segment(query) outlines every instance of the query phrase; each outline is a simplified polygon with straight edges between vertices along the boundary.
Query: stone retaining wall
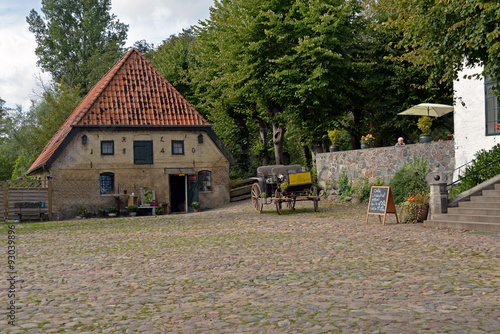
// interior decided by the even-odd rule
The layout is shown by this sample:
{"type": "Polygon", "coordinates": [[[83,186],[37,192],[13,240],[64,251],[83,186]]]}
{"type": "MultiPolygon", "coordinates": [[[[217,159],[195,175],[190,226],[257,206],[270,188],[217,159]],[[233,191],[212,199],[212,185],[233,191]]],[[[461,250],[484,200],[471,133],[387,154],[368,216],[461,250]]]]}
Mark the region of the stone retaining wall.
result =
{"type": "Polygon", "coordinates": [[[415,158],[426,158],[431,172],[432,171],[447,173],[452,171],[455,167],[455,155],[454,140],[446,141],[377,148],[324,153],[317,154],[317,162],[318,182],[320,187],[327,190],[337,189],[337,181],[343,172],[347,173],[348,178],[355,183],[358,178],[369,178],[369,182],[375,182],[380,176],[386,184],[391,180],[396,171],[400,169],[405,162],[411,162],[415,158]]]}

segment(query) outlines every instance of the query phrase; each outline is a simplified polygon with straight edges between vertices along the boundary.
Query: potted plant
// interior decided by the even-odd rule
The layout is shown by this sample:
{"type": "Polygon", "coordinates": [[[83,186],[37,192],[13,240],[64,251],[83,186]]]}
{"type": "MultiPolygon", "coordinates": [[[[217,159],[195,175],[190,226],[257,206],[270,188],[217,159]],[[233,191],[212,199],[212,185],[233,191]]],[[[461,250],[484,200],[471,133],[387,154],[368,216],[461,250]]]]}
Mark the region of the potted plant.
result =
{"type": "Polygon", "coordinates": [[[428,212],[429,206],[429,198],[430,194],[423,191],[414,191],[416,192],[410,193],[406,201],[401,204],[401,221],[404,223],[413,223],[422,222],[427,219],[428,212]]]}
{"type": "Polygon", "coordinates": [[[332,144],[329,148],[330,152],[334,152],[339,151],[339,145],[341,136],[341,132],[340,131],[335,129],[336,130],[332,130],[328,131],[328,136],[332,144]]]}
{"type": "Polygon", "coordinates": [[[86,218],[87,214],[88,210],[87,212],[87,207],[84,205],[80,207],[78,211],[77,218],[86,218]]]}
{"type": "Polygon", "coordinates": [[[108,208],[108,216],[113,217],[117,216],[118,210],[116,207],[112,206],[108,208]]]}
{"type": "Polygon", "coordinates": [[[374,138],[372,134],[367,134],[366,136],[362,136],[361,139],[361,148],[364,149],[372,147],[374,144],[374,138]]]}
{"type": "Polygon", "coordinates": [[[200,207],[201,206],[199,202],[192,202],[192,204],[191,204],[193,208],[194,211],[197,212],[199,211],[200,207]]]}
{"type": "Polygon", "coordinates": [[[127,207],[127,209],[129,213],[130,216],[136,216],[139,208],[138,207],[137,205],[131,205],[127,207]]]}
{"type": "Polygon", "coordinates": [[[422,135],[418,138],[420,143],[424,143],[431,142],[432,138],[430,135],[431,133],[432,119],[428,116],[422,116],[419,120],[417,124],[418,128],[422,131],[422,135]]]}
{"type": "Polygon", "coordinates": [[[101,209],[103,208],[99,209],[99,213],[102,214],[100,215],[104,217],[106,213],[105,209],[101,209]]]}

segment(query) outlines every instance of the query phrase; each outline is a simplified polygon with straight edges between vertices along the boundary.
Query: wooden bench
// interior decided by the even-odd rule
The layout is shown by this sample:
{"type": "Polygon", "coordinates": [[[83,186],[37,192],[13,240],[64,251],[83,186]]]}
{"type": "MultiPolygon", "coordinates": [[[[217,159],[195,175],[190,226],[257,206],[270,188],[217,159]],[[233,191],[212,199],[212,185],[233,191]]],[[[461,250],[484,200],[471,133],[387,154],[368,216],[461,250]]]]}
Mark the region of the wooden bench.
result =
{"type": "Polygon", "coordinates": [[[45,216],[45,212],[42,212],[42,208],[45,208],[45,202],[39,202],[33,201],[29,202],[28,201],[24,202],[14,202],[14,208],[18,210],[17,214],[20,222],[24,217],[25,220],[34,219],[38,219],[43,220],[45,216]],[[23,211],[24,208],[24,213],[23,211]]]}

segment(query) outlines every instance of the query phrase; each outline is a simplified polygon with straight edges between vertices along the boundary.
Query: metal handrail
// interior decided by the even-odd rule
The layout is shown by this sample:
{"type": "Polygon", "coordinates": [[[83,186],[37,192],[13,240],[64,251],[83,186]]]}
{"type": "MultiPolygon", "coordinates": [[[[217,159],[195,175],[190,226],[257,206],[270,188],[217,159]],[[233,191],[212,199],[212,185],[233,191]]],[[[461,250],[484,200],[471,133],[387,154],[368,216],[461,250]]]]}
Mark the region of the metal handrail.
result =
{"type": "Polygon", "coordinates": [[[463,176],[462,178],[460,175],[460,169],[467,166],[475,161],[476,160],[473,160],[455,169],[451,172],[445,175],[447,176],[454,173],[455,171],[459,170],[458,175],[458,179],[448,184],[447,183],[446,189],[447,187],[448,192],[458,183],[465,179],[470,177],[487,168],[497,163],[499,164],[499,175],[500,173],[500,159],[497,160],[492,162],[486,165],[481,168],[463,176]]]}

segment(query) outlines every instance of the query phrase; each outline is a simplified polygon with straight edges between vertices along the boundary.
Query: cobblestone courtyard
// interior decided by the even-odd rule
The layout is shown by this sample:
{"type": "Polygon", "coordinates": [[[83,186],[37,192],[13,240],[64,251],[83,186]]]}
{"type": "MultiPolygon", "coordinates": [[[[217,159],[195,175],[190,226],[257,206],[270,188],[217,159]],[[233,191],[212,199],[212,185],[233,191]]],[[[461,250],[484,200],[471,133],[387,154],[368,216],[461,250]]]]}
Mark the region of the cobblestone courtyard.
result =
{"type": "MultiPolygon", "coordinates": [[[[7,324],[7,284],[2,287],[0,332],[19,333],[278,333],[500,333],[500,235],[424,228],[421,224],[398,226],[390,215],[386,226],[381,226],[376,216],[370,216],[369,224],[365,224],[366,206],[320,202],[320,210],[316,214],[312,209],[312,202],[298,203],[296,213],[286,209],[279,217],[270,205],[263,214],[254,212],[249,201],[245,201],[214,210],[192,214],[149,217],[79,220],[38,224],[16,224],[18,277],[16,296],[16,327],[7,324]]],[[[3,225],[2,236],[4,250],[7,230],[3,225]]],[[[1,281],[6,282],[5,269],[1,281]]]]}

